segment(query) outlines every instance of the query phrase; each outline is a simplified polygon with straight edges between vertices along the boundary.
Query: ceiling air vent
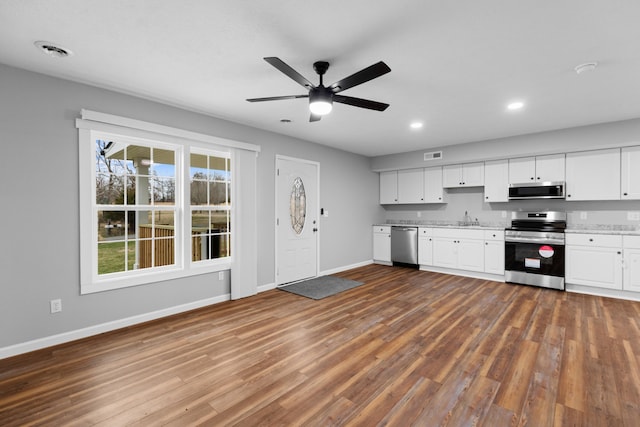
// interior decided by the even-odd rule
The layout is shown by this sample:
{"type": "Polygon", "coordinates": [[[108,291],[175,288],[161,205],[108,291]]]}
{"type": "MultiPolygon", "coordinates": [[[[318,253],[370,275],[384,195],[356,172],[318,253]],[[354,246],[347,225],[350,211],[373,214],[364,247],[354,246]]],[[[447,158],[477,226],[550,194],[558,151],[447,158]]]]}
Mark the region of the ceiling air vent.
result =
{"type": "Polygon", "coordinates": [[[37,41],[33,43],[39,50],[48,55],[54,57],[61,58],[68,57],[74,54],[70,50],[52,43],[44,41],[37,41]]]}
{"type": "Polygon", "coordinates": [[[424,161],[438,160],[442,159],[442,156],[443,152],[441,151],[437,151],[435,152],[430,152],[424,153],[424,161]]]}

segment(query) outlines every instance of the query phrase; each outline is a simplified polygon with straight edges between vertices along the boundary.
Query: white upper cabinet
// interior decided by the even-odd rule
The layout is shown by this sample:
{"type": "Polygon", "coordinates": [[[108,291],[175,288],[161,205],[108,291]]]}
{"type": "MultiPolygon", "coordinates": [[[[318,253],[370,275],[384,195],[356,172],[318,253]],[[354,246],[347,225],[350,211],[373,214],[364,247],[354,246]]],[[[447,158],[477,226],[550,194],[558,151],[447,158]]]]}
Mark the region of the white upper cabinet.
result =
{"type": "Polygon", "coordinates": [[[398,171],[388,171],[386,172],[380,172],[380,204],[398,204],[398,171]]]}
{"type": "Polygon", "coordinates": [[[550,182],[565,181],[565,154],[555,154],[551,155],[532,157],[517,158],[509,160],[509,184],[519,184],[531,182],[550,182]]]}
{"type": "Polygon", "coordinates": [[[485,183],[484,194],[484,202],[508,202],[508,194],[509,162],[506,160],[486,161],[484,168],[484,179],[485,183]]]}
{"type": "Polygon", "coordinates": [[[621,150],[617,148],[573,153],[566,154],[566,197],[567,201],[582,200],[620,200],[620,176],[621,150]]]}
{"type": "Polygon", "coordinates": [[[565,154],[553,154],[555,155],[537,156],[536,159],[536,181],[543,182],[559,182],[565,181],[565,154]]]}
{"type": "Polygon", "coordinates": [[[622,148],[621,153],[621,199],[625,200],[640,199],[640,146],[622,148]]]}
{"type": "Polygon", "coordinates": [[[465,187],[484,186],[484,164],[482,161],[477,163],[472,163],[443,166],[443,187],[447,188],[458,187],[465,187]]]}
{"type": "Polygon", "coordinates": [[[424,203],[424,173],[422,168],[417,169],[398,170],[397,189],[398,187],[397,195],[398,203],[424,203]]]}
{"type": "Polygon", "coordinates": [[[444,203],[445,201],[443,186],[443,178],[442,167],[433,167],[424,169],[424,203],[444,203]]]}

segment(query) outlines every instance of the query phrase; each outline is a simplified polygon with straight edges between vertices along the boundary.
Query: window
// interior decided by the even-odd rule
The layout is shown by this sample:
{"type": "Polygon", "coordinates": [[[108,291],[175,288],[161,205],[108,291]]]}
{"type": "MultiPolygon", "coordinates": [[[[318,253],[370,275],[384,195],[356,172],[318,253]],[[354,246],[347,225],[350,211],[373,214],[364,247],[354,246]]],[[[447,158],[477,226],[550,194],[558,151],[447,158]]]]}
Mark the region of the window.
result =
{"type": "Polygon", "coordinates": [[[251,292],[235,287],[245,284],[257,290],[256,215],[256,162],[259,146],[123,117],[82,109],[82,117],[76,120],[79,137],[81,294],[86,294],[225,270],[234,269],[237,280],[232,293],[247,295],[251,292]],[[236,213],[236,206],[242,206],[242,212],[236,213]]]}
{"type": "Polygon", "coordinates": [[[194,150],[190,156],[190,196],[192,245],[191,243],[192,261],[194,262],[227,257],[231,256],[231,235],[230,231],[231,219],[231,202],[230,185],[231,181],[230,160],[229,156],[222,153],[212,155],[202,151],[194,150]]]}
{"type": "Polygon", "coordinates": [[[104,134],[95,136],[95,214],[97,257],[96,273],[98,277],[150,268],[176,265],[176,219],[177,215],[176,194],[176,158],[181,152],[180,148],[151,141],[130,141],[120,136],[104,134]]]}

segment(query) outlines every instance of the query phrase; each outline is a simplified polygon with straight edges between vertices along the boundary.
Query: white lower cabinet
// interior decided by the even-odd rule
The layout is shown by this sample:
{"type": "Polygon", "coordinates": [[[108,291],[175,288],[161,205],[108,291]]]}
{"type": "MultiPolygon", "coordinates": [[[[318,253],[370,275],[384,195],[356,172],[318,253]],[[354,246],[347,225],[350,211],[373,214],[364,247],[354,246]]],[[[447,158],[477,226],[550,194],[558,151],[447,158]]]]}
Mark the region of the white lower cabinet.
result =
{"type": "Polygon", "coordinates": [[[473,239],[462,239],[458,241],[458,268],[469,271],[484,272],[484,263],[485,257],[483,240],[473,239]]]}
{"type": "Polygon", "coordinates": [[[387,264],[391,262],[391,226],[373,226],[373,258],[374,262],[379,262],[387,264]]]}
{"type": "Polygon", "coordinates": [[[484,231],[476,229],[463,229],[435,228],[433,231],[433,266],[471,271],[484,272],[484,231]]]}
{"type": "Polygon", "coordinates": [[[640,236],[623,236],[623,289],[629,291],[640,292],[640,236]]]}
{"type": "Polygon", "coordinates": [[[565,278],[566,283],[618,290],[623,290],[623,273],[622,236],[618,235],[586,234],[580,234],[568,233],[566,237],[565,278]]]}
{"type": "Polygon", "coordinates": [[[421,265],[429,266],[433,265],[433,228],[424,228],[420,227],[418,230],[418,264],[421,265]]]}
{"type": "Polygon", "coordinates": [[[458,268],[458,262],[457,241],[450,237],[433,237],[433,265],[438,267],[451,268],[458,268]]]}
{"type": "Polygon", "coordinates": [[[484,267],[484,272],[487,273],[499,275],[504,275],[505,255],[504,230],[485,230],[484,267]]]}

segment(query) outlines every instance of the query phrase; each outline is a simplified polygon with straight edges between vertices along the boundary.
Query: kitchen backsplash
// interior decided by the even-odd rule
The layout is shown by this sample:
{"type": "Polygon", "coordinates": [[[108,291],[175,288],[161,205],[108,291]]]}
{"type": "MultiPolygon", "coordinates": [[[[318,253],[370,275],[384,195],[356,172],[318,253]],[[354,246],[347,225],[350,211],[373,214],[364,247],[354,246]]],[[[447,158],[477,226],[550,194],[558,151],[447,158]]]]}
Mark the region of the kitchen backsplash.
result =
{"type": "Polygon", "coordinates": [[[452,224],[465,219],[465,211],[473,221],[478,220],[481,225],[494,226],[509,226],[512,211],[562,211],[567,212],[567,222],[569,228],[593,228],[625,230],[640,230],[640,220],[629,219],[629,214],[640,214],[640,201],[605,201],[571,202],[563,200],[536,200],[516,201],[505,203],[484,203],[483,187],[471,188],[451,189],[447,191],[447,204],[411,205],[384,205],[387,223],[438,224],[452,224]]]}

